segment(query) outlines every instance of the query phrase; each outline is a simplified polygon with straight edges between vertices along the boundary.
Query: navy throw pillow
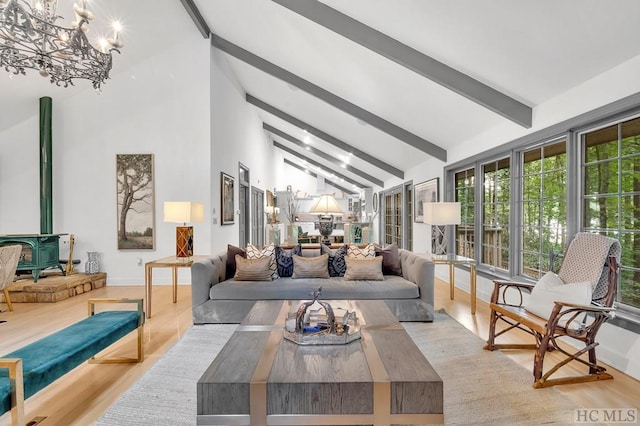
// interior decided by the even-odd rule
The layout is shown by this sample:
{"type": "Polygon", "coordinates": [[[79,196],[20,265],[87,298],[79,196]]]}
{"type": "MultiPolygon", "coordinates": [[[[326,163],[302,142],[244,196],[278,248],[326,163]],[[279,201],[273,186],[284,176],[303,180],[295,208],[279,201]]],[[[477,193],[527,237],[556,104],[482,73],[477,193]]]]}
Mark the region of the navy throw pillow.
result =
{"type": "Polygon", "coordinates": [[[329,254],[328,263],[328,269],[330,277],[343,277],[346,271],[346,267],[345,258],[348,249],[347,245],[344,245],[338,249],[334,250],[323,244],[321,247],[321,254],[329,254]]]}
{"type": "Polygon", "coordinates": [[[297,245],[290,250],[283,249],[282,247],[278,246],[275,248],[277,269],[278,275],[281,277],[292,277],[294,267],[293,262],[293,255],[302,256],[302,249],[300,245],[297,245]]]}

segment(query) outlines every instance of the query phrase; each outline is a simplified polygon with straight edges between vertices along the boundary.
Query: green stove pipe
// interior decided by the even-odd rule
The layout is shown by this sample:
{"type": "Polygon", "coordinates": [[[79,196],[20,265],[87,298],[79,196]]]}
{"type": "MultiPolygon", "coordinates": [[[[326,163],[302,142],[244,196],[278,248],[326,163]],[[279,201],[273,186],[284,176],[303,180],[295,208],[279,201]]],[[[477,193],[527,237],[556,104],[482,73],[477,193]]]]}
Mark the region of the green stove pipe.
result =
{"type": "Polygon", "coordinates": [[[41,97],[40,100],[40,234],[53,234],[52,215],[52,97],[41,97]]]}

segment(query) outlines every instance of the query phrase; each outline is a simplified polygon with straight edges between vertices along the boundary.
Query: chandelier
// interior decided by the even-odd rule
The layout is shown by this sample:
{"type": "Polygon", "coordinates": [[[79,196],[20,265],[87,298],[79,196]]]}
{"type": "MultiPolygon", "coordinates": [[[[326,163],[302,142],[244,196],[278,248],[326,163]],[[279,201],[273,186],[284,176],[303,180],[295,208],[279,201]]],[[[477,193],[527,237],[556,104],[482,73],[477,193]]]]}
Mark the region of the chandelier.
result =
{"type": "Polygon", "coordinates": [[[81,0],[80,4],[74,3],[75,21],[71,23],[71,28],[65,28],[55,24],[60,17],[56,12],[58,0],[14,0],[0,0],[0,66],[13,75],[24,74],[27,68],[38,70],[43,77],[49,77],[51,83],[61,86],[75,85],[72,80],[80,78],[90,80],[97,91],[106,80],[112,67],[112,51],[120,52],[123,43],[118,39],[118,33],[123,29],[118,21],[113,23],[113,36],[109,38],[100,38],[99,48],[92,47],[87,38],[88,25],[95,15],[86,8],[86,0],[81,0]]]}

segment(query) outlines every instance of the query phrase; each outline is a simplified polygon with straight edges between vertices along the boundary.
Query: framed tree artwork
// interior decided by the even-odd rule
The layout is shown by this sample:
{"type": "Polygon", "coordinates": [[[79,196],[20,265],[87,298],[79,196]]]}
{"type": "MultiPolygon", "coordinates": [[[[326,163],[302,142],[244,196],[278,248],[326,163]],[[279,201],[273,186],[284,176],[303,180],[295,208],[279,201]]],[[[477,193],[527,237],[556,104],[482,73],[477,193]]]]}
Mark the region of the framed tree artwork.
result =
{"type": "Polygon", "coordinates": [[[424,215],[423,203],[428,202],[439,202],[439,178],[434,178],[434,179],[414,185],[414,222],[418,222],[423,223],[424,215]]]}
{"type": "Polygon", "coordinates": [[[234,212],[235,208],[234,191],[234,178],[226,173],[222,172],[221,173],[221,225],[227,225],[234,224],[234,212]]]}
{"type": "Polygon", "coordinates": [[[117,245],[119,250],[131,249],[136,250],[155,249],[154,169],[154,159],[153,154],[116,154],[116,163],[117,205],[117,245]]]}

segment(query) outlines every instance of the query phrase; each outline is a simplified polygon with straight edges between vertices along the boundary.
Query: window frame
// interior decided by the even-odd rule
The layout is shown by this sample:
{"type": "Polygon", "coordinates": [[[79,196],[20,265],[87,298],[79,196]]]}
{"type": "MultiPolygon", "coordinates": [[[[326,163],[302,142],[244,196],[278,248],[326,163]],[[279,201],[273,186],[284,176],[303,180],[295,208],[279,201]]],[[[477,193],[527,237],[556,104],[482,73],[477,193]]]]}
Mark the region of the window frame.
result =
{"type": "MultiPolygon", "coordinates": [[[[510,258],[512,259],[509,270],[505,271],[492,270],[484,265],[478,263],[478,273],[490,279],[514,279],[526,282],[535,282],[531,278],[521,274],[522,263],[519,259],[521,244],[519,232],[522,221],[521,209],[522,195],[520,188],[522,176],[521,153],[541,145],[564,138],[566,142],[567,160],[566,182],[567,186],[566,235],[568,242],[582,228],[582,179],[581,142],[580,133],[591,131],[624,121],[628,121],[640,116],[640,92],[620,100],[536,131],[473,156],[448,165],[444,167],[443,201],[455,201],[455,174],[471,168],[475,169],[475,218],[474,231],[476,235],[482,228],[482,207],[477,195],[483,191],[478,175],[482,165],[493,159],[510,155],[512,171],[511,180],[511,189],[510,258]]],[[[611,323],[640,334],[640,310],[630,305],[618,304],[618,314],[611,323]]],[[[476,238],[474,249],[474,259],[481,259],[481,244],[476,238]]],[[[450,230],[448,250],[454,251],[455,231],[450,230]]]]}

